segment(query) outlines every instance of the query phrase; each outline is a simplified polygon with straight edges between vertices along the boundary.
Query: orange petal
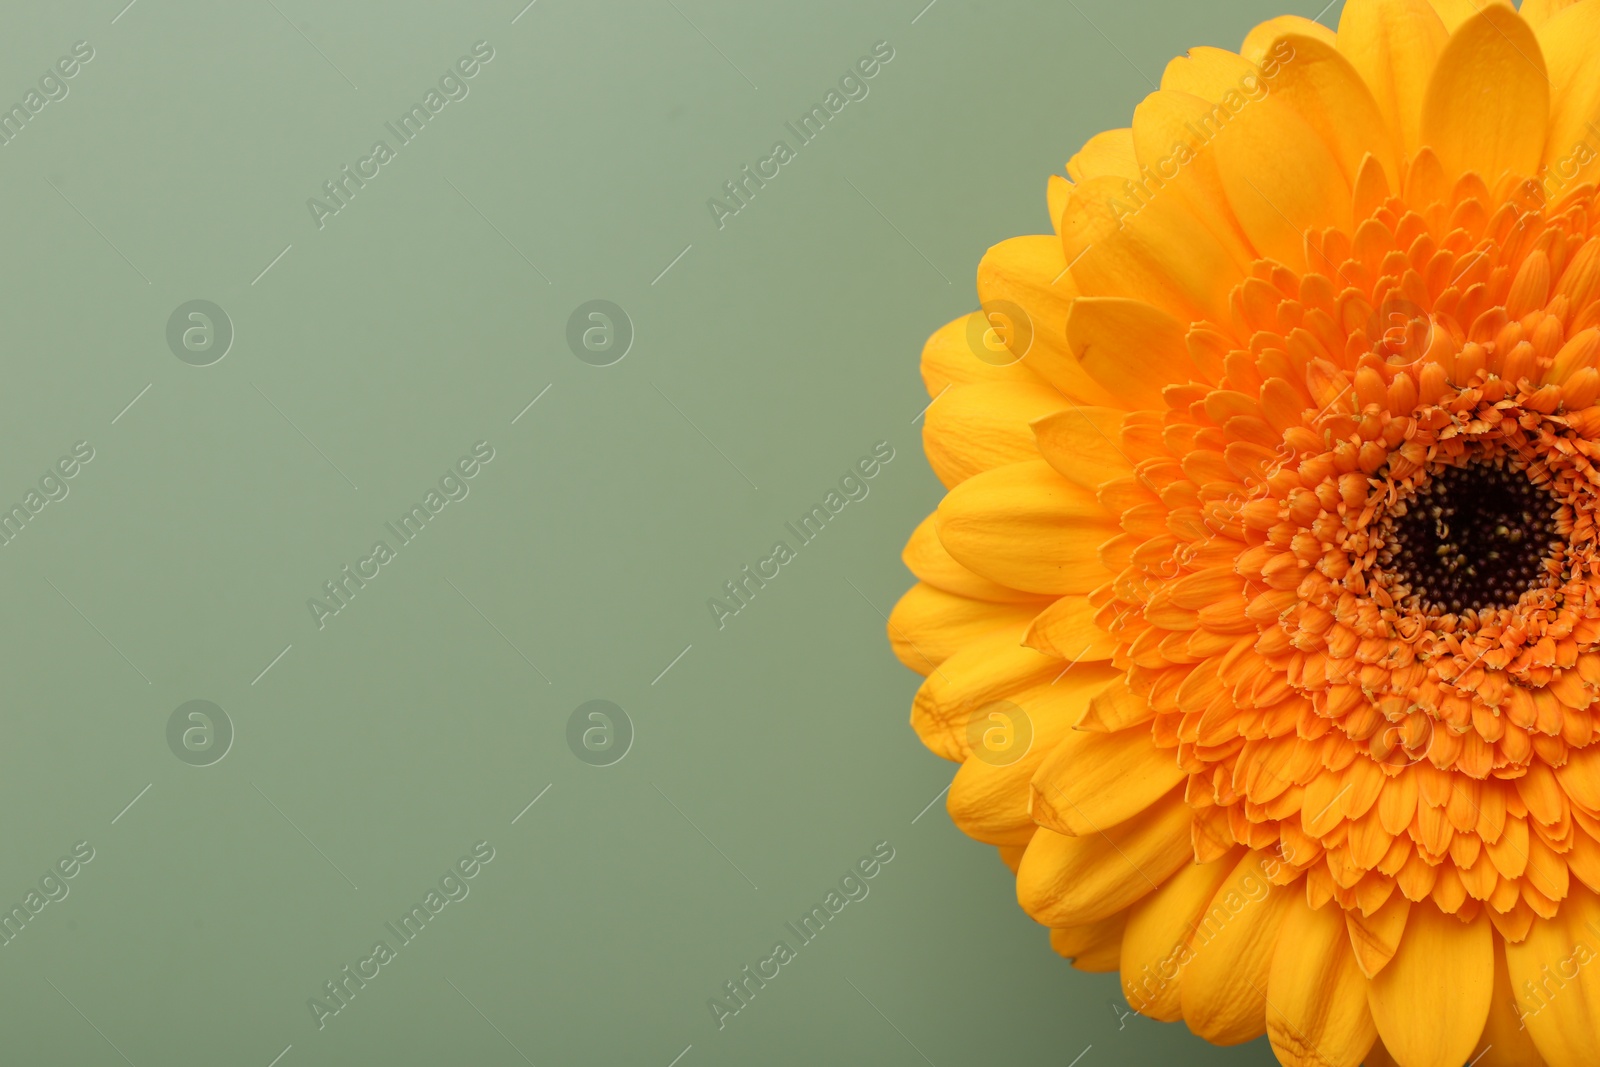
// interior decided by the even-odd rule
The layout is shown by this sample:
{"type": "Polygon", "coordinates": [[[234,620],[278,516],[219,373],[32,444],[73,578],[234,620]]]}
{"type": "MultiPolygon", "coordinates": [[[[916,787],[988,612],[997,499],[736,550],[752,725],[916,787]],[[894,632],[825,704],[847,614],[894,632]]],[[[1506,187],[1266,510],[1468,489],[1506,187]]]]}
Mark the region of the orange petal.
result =
{"type": "Polygon", "coordinates": [[[1017,897],[1024,910],[1037,921],[1050,926],[1080,925],[1106,918],[1141,900],[1191,860],[1190,829],[1193,818],[1178,789],[1136,818],[1089,837],[1070,837],[1042,828],[1035,833],[1017,873],[1017,897]]]}
{"type": "Polygon", "coordinates": [[[1096,608],[1087,597],[1066,595],[1032,619],[1022,639],[1024,644],[1069,663],[1110,659],[1117,647],[1117,640],[1095,623],[1096,608]]]}
{"type": "MultiPolygon", "coordinates": [[[[947,759],[962,760],[971,752],[970,724],[981,717],[993,702],[1011,699],[1032,686],[1050,681],[1064,665],[1018,644],[1016,635],[1002,632],[974,641],[942,663],[920,686],[912,703],[911,722],[924,742],[935,753],[947,759]]],[[[1093,671],[1100,668],[1084,663],[1079,669],[1093,671]]]]}
{"type": "Polygon", "coordinates": [[[1000,713],[1010,719],[990,719],[980,723],[983,732],[953,779],[946,806],[956,827],[977,840],[999,845],[1026,845],[1037,827],[1030,813],[1033,776],[1061,739],[1072,732],[1073,726],[1098,688],[1104,685],[1104,673],[1091,670],[1079,675],[1075,672],[1052,684],[1036,685],[1010,697],[1000,713]]]}
{"type": "Polygon", "coordinates": [[[1123,296],[1154,303],[1181,321],[1229,321],[1228,293],[1245,276],[1250,263],[1240,261],[1209,229],[1197,225],[1185,199],[1157,194],[1145,197],[1127,180],[1107,176],[1086,180],[1075,187],[1062,221],[1061,238],[1064,258],[1078,293],[1094,296],[1123,296]]]}
{"type": "Polygon", "coordinates": [[[1369,983],[1370,1010],[1387,1049],[1403,1067],[1459,1067],[1471,1058],[1486,1020],[1493,987],[1493,953],[1495,948],[1490,921],[1481,913],[1469,924],[1442,913],[1428,901],[1412,908],[1395,958],[1369,983]]]}
{"type": "Polygon", "coordinates": [[[1186,327],[1163,310],[1140,300],[1105,297],[1082,297],[1072,302],[1065,324],[1067,342],[1082,369],[1122,407],[1163,410],[1162,389],[1168,385],[1187,383],[1196,373],[1185,343],[1186,327]]]}
{"type": "Polygon", "coordinates": [[[1115,733],[1072,731],[1065,735],[1043,762],[1033,778],[1033,810],[1036,823],[1059,832],[1079,836],[1096,834],[1142,813],[1186,778],[1171,749],[1156,748],[1148,729],[1135,728],[1115,733]]]}
{"type": "Polygon", "coordinates": [[[940,541],[955,559],[979,574],[1012,587],[1052,595],[1087,593],[1111,577],[1098,558],[1096,547],[1118,532],[1111,518],[1088,491],[1061,477],[1043,460],[1001,467],[972,477],[950,491],[938,508],[936,522],[940,541]]]}
{"type": "Polygon", "coordinates": [[[983,471],[1039,457],[1031,424],[1035,420],[1065,408],[1069,402],[1053,387],[1013,382],[988,382],[952,388],[928,407],[924,418],[923,441],[929,464],[947,488],[983,471]]]}
{"type": "Polygon", "coordinates": [[[1299,890],[1272,886],[1265,874],[1273,860],[1264,854],[1252,851],[1244,856],[1214,896],[1204,919],[1190,939],[1193,955],[1186,969],[1180,992],[1184,1018],[1191,1030],[1216,1045],[1234,1045],[1253,1039],[1266,1031],[1266,1002],[1273,952],[1287,904],[1299,890]]]}
{"type": "MultiPolygon", "coordinates": [[[[1569,6],[1537,27],[1537,37],[1552,83],[1562,88],[1553,98],[1543,161],[1548,170],[1539,176],[1548,194],[1555,198],[1571,186],[1595,180],[1600,173],[1600,138],[1592,130],[1600,116],[1600,67],[1593,60],[1600,45],[1600,5],[1586,3],[1569,6]]],[[[1527,18],[1529,5],[1525,4],[1523,17],[1527,18]]]]}
{"type": "Polygon", "coordinates": [[[1533,176],[1541,163],[1550,111],[1550,84],[1540,46],[1531,28],[1512,9],[1493,3],[1463,22],[1450,38],[1432,75],[1424,102],[1421,133],[1451,176],[1474,171],[1492,186],[1505,172],[1533,176]]]}
{"type": "Polygon", "coordinates": [[[1001,603],[1033,603],[1041,609],[1047,601],[1039,595],[1014,589],[986,578],[970,570],[951,557],[938,538],[935,521],[936,515],[930,514],[916,527],[902,553],[902,561],[918,579],[941,590],[963,596],[1001,603]]]}
{"type": "Polygon", "coordinates": [[[1118,444],[1121,426],[1127,412],[1117,408],[1075,406],[1036,421],[1032,427],[1040,454],[1060,474],[1086,489],[1094,490],[1107,481],[1130,474],[1133,468],[1131,459],[1118,444]]]}
{"type": "Polygon", "coordinates": [[[977,600],[946,592],[924,583],[918,583],[905,593],[890,614],[887,627],[890,642],[896,656],[907,667],[924,675],[973,641],[997,632],[1025,633],[1036,613],[1034,605],[999,603],[977,600]]]}
{"type": "Polygon", "coordinates": [[[1429,0],[1439,15],[1447,30],[1452,33],[1464,22],[1484,7],[1494,3],[1509,9],[1514,6],[1506,0],[1429,0]]]}
{"type": "Polygon", "coordinates": [[[1411,905],[1402,893],[1393,893],[1385,904],[1369,916],[1364,916],[1358,911],[1348,911],[1346,915],[1349,936],[1356,961],[1365,975],[1370,978],[1379,973],[1395,955],[1404,932],[1411,905]]]}
{"type": "Polygon", "coordinates": [[[1061,238],[1052,235],[1018,236],[998,243],[987,251],[978,267],[977,287],[984,312],[997,327],[1010,352],[1040,377],[1072,397],[1087,403],[1106,403],[1110,396],[1096,386],[1077,364],[1065,344],[1064,326],[1068,309],[1077,292],[1064,255],[1061,238]]]}
{"type": "Polygon", "coordinates": [[[1317,133],[1290,105],[1272,95],[1246,104],[1221,133],[1214,145],[1219,170],[1232,210],[1257,251],[1294,269],[1305,268],[1305,230],[1333,226],[1350,229],[1351,187],[1332,151],[1317,133]]]}
{"type": "Polygon", "coordinates": [[[1281,38],[1273,47],[1290,50],[1292,58],[1282,63],[1275,77],[1268,81],[1273,98],[1288,105],[1315,131],[1336,157],[1347,182],[1353,187],[1364,156],[1374,154],[1391,185],[1397,185],[1402,174],[1384,119],[1370,90],[1348,58],[1338,51],[1332,40],[1297,34],[1281,38]]]}
{"type": "Polygon", "coordinates": [[[1094,923],[1053,929],[1051,933],[1051,947],[1063,956],[1072,959],[1074,968],[1092,972],[1103,972],[1116,969],[1120,956],[1120,945],[1126,919],[1126,913],[1119,913],[1094,923]]]}
{"type": "Polygon", "coordinates": [[[1084,145],[1067,163],[1066,169],[1073,182],[1079,182],[1095,177],[1108,175],[1138,180],[1139,176],[1131,129],[1124,128],[1104,131],[1093,136],[1084,145]]]}
{"type": "Polygon", "coordinates": [[[1431,75],[1449,35],[1441,19],[1426,0],[1347,0],[1340,17],[1337,39],[1338,50],[1348,58],[1371,90],[1402,158],[1410,158],[1422,144],[1421,121],[1423,103],[1431,75]]]}
{"type": "Polygon", "coordinates": [[[1504,946],[1510,984],[1517,997],[1525,1025],[1545,1063],[1553,1067],[1588,1067],[1595,1062],[1595,1050],[1600,1047],[1600,967],[1595,966],[1600,938],[1600,897],[1577,885],[1553,919],[1535,919],[1524,941],[1504,946]]]}
{"type": "Polygon", "coordinates": [[[978,311],[956,319],[937,330],[925,344],[921,358],[921,374],[930,399],[937,397],[949,387],[980,382],[1009,381],[1039,384],[1043,381],[1006,349],[1003,343],[978,311]]]}
{"type": "Polygon", "coordinates": [[[1346,937],[1342,909],[1330,903],[1319,910],[1311,909],[1303,893],[1291,893],[1273,956],[1267,991],[1267,1032],[1274,1051],[1284,1067],[1359,1067],[1378,1035],[1367,1003],[1367,984],[1346,937]]]}
{"type": "Polygon", "coordinates": [[[1210,863],[1185,865],[1156,892],[1130,909],[1122,943],[1121,964],[1122,989],[1130,1008],[1144,1016],[1171,1023],[1181,1018],[1180,994],[1182,971],[1190,956],[1189,935],[1238,861],[1232,854],[1210,863]]]}
{"type": "Polygon", "coordinates": [[[1248,33],[1240,49],[1241,56],[1259,66],[1281,37],[1291,34],[1314,38],[1332,46],[1336,40],[1336,34],[1323,24],[1301,16],[1288,15],[1275,17],[1258,25],[1248,33]]]}
{"type": "Polygon", "coordinates": [[[1537,1051],[1531,1035],[1522,1022],[1522,1008],[1511,982],[1503,943],[1497,937],[1494,955],[1494,986],[1489,1014],[1478,1047],[1482,1049],[1472,1067],[1545,1067],[1545,1062],[1537,1051]]]}

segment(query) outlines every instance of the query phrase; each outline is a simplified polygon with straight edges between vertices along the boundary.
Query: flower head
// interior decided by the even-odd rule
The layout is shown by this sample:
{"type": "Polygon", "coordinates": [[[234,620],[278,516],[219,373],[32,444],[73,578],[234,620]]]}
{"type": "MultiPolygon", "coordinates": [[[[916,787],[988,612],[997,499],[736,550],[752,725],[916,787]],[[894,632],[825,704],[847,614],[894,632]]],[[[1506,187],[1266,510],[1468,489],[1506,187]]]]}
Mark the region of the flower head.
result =
{"type": "Polygon", "coordinates": [[[961,763],[948,802],[958,826],[998,848],[1017,876],[1018,900],[1080,968],[1119,971],[1130,1007],[1228,1045],[1266,1033],[1285,1065],[1353,1065],[1389,1056],[1404,1066],[1592,1063],[1599,1040],[1600,896],[1600,198],[1600,1],[1349,0],[1336,32],[1293,16],[1254,29],[1237,54],[1203,47],[1173,61],[1128,128],[1094,136],[1047,187],[1054,235],[1014,238],[992,248],[978,269],[981,310],[935,332],[924,351],[927,456],[950,492],[912,537],[904,558],[919,580],[891,616],[890,637],[904,662],[925,674],[911,720],[932,751],[961,763]]]}

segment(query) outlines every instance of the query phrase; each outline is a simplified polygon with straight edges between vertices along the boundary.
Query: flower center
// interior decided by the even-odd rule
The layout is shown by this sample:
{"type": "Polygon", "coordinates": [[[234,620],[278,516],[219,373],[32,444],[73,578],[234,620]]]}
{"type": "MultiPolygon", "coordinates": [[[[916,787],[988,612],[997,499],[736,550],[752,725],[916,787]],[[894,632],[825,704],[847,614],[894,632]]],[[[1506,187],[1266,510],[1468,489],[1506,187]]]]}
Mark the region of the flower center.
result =
{"type": "Polygon", "coordinates": [[[1532,483],[1525,471],[1498,458],[1442,468],[1395,509],[1380,563],[1401,581],[1422,610],[1432,613],[1456,613],[1509,607],[1545,576],[1545,559],[1560,540],[1557,530],[1558,503],[1553,493],[1532,483]]]}

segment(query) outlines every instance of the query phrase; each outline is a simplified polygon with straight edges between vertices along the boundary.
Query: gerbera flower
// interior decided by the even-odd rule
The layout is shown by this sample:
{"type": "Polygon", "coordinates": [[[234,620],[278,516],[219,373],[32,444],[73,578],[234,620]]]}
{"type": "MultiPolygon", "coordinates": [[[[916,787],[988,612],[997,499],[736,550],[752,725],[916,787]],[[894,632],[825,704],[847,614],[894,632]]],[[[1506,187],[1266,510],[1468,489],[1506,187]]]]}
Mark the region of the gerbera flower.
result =
{"type": "Polygon", "coordinates": [[[949,494],[912,536],[903,558],[919,580],[893,613],[889,634],[901,659],[926,675],[911,720],[929,749],[960,764],[947,800],[954,821],[1016,871],[1018,901],[1080,969],[1119,972],[1129,1005],[1224,1045],[1266,1034],[1284,1065],[1592,1065],[1600,1032],[1600,497],[1600,0],[1526,0],[1521,11],[1487,0],[1348,0],[1336,33],[1300,17],[1277,18],[1252,30],[1238,53],[1203,47],[1173,61],[1126,128],[1094,136],[1046,190],[1055,234],[1002,241],[978,266],[980,310],[937,331],[923,350],[926,454],[949,494]]]}

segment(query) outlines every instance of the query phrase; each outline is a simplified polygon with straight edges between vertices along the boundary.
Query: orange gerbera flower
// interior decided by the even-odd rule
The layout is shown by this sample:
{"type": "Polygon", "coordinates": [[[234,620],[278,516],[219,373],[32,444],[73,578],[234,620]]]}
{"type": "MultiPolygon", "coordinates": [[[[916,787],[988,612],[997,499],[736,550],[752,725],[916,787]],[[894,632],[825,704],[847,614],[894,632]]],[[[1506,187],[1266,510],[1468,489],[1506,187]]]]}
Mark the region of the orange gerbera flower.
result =
{"type": "Polygon", "coordinates": [[[911,720],[933,752],[961,763],[947,800],[954,821],[1013,867],[1020,902],[1079,968],[1119,971],[1130,1006],[1226,1045],[1266,1034],[1285,1065],[1589,1065],[1599,1056],[1600,927],[1600,331],[1600,1],[1348,0],[1337,33],[1295,16],[1257,26],[1237,53],[1203,47],[1173,61],[1126,128],[1094,136],[1047,187],[1055,235],[1012,238],[991,249],[977,271],[982,310],[938,330],[923,350],[926,452],[949,495],[912,536],[903,558],[920,581],[895,608],[889,634],[902,661],[926,674],[911,720]]]}

